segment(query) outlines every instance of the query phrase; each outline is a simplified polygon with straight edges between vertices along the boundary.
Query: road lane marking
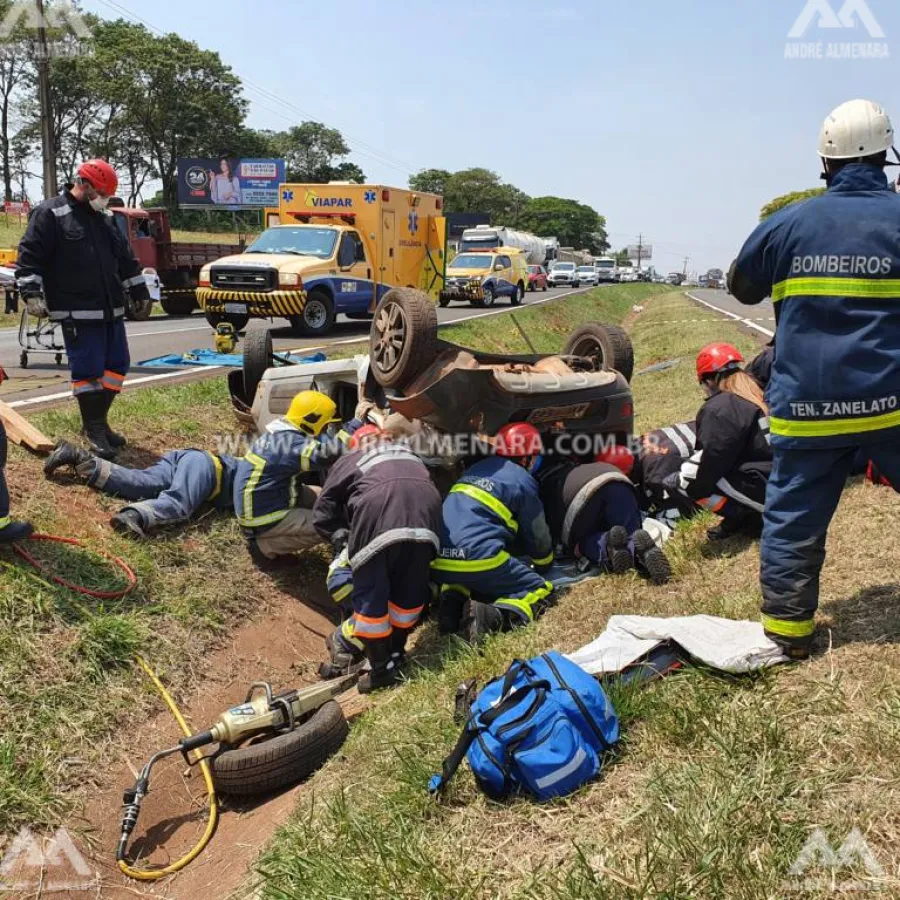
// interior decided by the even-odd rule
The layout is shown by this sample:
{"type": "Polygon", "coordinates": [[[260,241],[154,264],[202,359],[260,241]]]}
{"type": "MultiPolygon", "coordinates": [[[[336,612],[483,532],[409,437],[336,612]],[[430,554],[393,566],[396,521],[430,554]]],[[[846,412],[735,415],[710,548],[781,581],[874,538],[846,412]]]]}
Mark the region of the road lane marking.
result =
{"type": "Polygon", "coordinates": [[[686,295],[697,302],[712,310],[728,317],[758,331],[771,338],[775,338],[775,332],[759,325],[750,319],[742,317],[728,310],[719,307],[701,298],[688,291],[686,295]]]}

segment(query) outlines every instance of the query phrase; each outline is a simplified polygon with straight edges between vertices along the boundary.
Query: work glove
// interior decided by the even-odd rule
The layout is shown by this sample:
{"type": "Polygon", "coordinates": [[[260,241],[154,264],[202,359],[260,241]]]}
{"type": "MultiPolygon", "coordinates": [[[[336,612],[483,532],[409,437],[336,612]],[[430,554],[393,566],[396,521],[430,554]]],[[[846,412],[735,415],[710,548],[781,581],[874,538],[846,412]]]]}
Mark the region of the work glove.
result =
{"type": "Polygon", "coordinates": [[[349,553],[346,545],[335,557],[330,564],[328,568],[328,580],[331,580],[340,569],[349,569],[349,553]]]}
{"type": "Polygon", "coordinates": [[[354,418],[358,419],[364,423],[367,422],[369,413],[378,408],[377,405],[373,402],[367,399],[363,399],[358,404],[355,410],[354,418]]]}
{"type": "Polygon", "coordinates": [[[32,294],[25,298],[26,307],[29,315],[35,318],[46,318],[49,314],[49,310],[47,306],[45,298],[43,294],[32,294]]]}

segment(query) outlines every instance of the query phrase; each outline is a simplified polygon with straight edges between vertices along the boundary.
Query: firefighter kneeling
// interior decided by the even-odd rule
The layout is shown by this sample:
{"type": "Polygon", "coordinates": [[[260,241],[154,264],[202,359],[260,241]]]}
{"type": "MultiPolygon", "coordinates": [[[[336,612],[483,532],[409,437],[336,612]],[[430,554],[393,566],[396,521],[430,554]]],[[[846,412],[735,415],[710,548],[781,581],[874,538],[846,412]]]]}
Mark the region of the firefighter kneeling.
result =
{"type": "Polygon", "coordinates": [[[369,665],[357,685],[362,694],[399,683],[408,634],[419,622],[429,596],[429,567],[437,552],[441,521],[441,499],[423,462],[409,448],[380,433],[369,435],[356,451],[345,454],[332,468],[313,509],[313,524],[320,535],[332,544],[339,559],[344,551],[352,574],[352,615],[327,642],[335,664],[342,653],[350,657],[361,645],[369,665]]]}
{"type": "Polygon", "coordinates": [[[501,428],[495,440],[495,455],[469,466],[464,476],[453,486],[443,505],[443,533],[440,556],[432,565],[433,577],[441,586],[439,628],[442,633],[457,632],[472,644],[484,633],[532,622],[550,604],[554,586],[538,573],[548,570],[553,563],[552,540],[533,473],[539,464],[543,448],[538,430],[528,423],[514,423],[501,428]],[[525,555],[531,564],[516,557],[525,555]]]}

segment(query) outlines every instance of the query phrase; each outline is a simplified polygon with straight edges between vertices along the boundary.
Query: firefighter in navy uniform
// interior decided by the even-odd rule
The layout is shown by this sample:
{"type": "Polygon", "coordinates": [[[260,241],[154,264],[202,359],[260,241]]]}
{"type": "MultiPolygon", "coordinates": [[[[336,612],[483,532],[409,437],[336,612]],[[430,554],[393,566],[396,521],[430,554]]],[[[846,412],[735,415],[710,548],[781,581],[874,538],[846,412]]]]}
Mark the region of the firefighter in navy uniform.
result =
{"type": "Polygon", "coordinates": [[[345,551],[352,574],[351,590],[353,614],[326,642],[334,664],[343,652],[351,661],[356,649],[361,646],[369,665],[357,684],[361,694],[398,684],[408,636],[418,623],[429,598],[430,565],[438,550],[441,524],[441,498],[423,461],[401,442],[393,442],[387,434],[370,434],[358,449],[343,456],[330,471],[313,510],[313,523],[320,536],[331,543],[339,558],[345,551]]]}
{"type": "Polygon", "coordinates": [[[79,403],[84,433],[94,454],[104,459],[113,459],[126,440],[108,427],[109,409],[121,390],[131,362],[124,323],[126,290],[135,302],[149,299],[148,288],[140,264],[106,208],[119,183],[115,171],[107,162],[96,158],[80,165],[74,186],[35,207],[18,251],[17,286],[30,315],[60,323],[70,367],[74,395],[79,403]]]}
{"type": "Polygon", "coordinates": [[[540,434],[532,424],[514,423],[500,428],[495,441],[495,454],[468,467],[463,477],[453,486],[443,505],[443,531],[440,556],[432,565],[434,581],[441,585],[439,627],[442,634],[456,632],[474,644],[483,633],[532,622],[552,602],[553,585],[541,575],[554,564],[552,539],[534,474],[543,452],[540,434]]]}
{"type": "Polygon", "coordinates": [[[313,506],[321,488],[305,483],[310,476],[324,473],[342,454],[353,433],[364,423],[358,418],[349,422],[333,437],[326,430],[329,426],[340,422],[335,402],[327,395],[314,391],[303,391],[295,396],[285,417],[271,422],[238,465],[233,488],[234,509],[247,540],[249,552],[257,563],[262,564],[311,548],[322,541],[313,524],[313,506]]]}
{"type": "Polygon", "coordinates": [[[762,620],[767,633],[795,660],[808,657],[812,643],[827,530],[858,452],[862,449],[895,485],[900,484],[900,203],[884,172],[895,135],[887,112],[874,103],[857,99],[838,107],[825,121],[818,144],[829,190],[823,195],[785,209],[760,225],[747,241],[731,270],[731,292],[743,303],[754,304],[771,295],[777,317],[777,351],[767,392],[770,409],[774,466],[767,493],[761,551],[762,620]]]}
{"type": "Polygon", "coordinates": [[[722,540],[740,533],[758,535],[761,527],[763,506],[772,465],[768,411],[761,388],[755,379],[741,368],[744,358],[731,344],[715,343],[703,348],[698,355],[696,365],[698,380],[708,398],[696,417],[696,450],[681,466],[679,471],[664,480],[665,487],[674,495],[680,494],[693,503],[722,517],[721,522],[707,533],[710,540],[722,540]]]}
{"type": "MultiPolygon", "coordinates": [[[[31,524],[27,522],[15,521],[10,518],[10,499],[5,476],[5,469],[7,458],[8,440],[3,422],[0,419],[0,545],[10,544],[27,539],[34,532],[31,524]]],[[[6,378],[6,373],[0,366],[0,385],[6,378]]]]}

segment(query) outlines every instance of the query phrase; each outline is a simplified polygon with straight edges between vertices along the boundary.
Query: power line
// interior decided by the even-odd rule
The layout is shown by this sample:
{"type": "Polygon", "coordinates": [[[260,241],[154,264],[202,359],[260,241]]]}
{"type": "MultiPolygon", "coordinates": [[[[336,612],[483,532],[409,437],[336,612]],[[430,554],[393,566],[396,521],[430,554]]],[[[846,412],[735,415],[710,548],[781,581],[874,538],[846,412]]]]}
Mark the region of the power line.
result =
{"type": "MultiPolygon", "coordinates": [[[[383,165],[404,173],[407,176],[418,170],[417,166],[386,153],[348,134],[342,132],[353,152],[383,165]]],[[[307,119],[319,119],[316,115],[300,108],[263,87],[241,76],[242,84],[258,94],[282,106],[307,119]]],[[[142,17],[113,0],[98,0],[104,5],[144,25],[149,29],[159,35],[166,35],[165,31],[142,17]]],[[[287,121],[293,121],[284,115],[260,104],[263,108],[280,116],[287,121]]]]}

